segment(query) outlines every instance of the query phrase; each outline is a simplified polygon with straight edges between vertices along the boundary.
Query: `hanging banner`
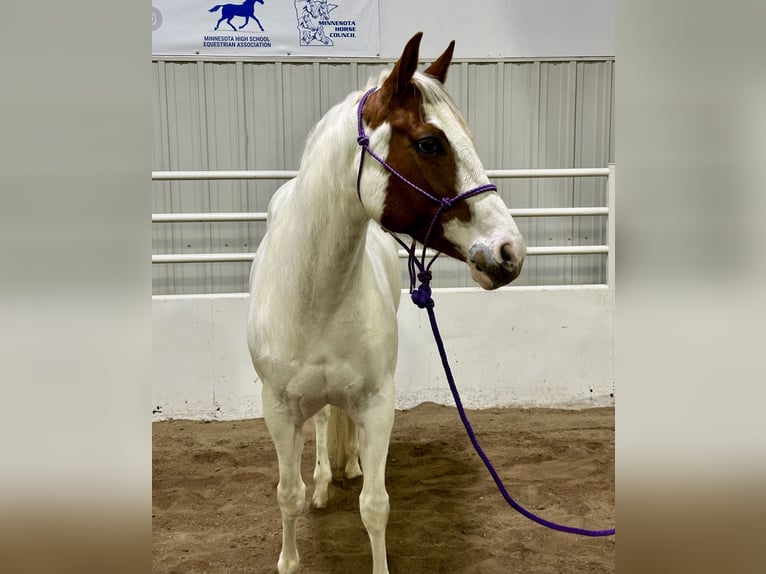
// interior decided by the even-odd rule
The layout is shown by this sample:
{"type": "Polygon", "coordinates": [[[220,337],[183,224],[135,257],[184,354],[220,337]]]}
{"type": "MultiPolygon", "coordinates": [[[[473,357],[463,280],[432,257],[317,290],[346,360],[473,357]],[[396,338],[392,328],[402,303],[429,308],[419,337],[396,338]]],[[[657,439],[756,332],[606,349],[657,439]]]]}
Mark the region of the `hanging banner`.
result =
{"type": "Polygon", "coordinates": [[[228,4],[223,0],[152,0],[152,55],[231,56],[309,56],[346,57],[377,56],[379,52],[379,0],[237,0],[228,4]]]}

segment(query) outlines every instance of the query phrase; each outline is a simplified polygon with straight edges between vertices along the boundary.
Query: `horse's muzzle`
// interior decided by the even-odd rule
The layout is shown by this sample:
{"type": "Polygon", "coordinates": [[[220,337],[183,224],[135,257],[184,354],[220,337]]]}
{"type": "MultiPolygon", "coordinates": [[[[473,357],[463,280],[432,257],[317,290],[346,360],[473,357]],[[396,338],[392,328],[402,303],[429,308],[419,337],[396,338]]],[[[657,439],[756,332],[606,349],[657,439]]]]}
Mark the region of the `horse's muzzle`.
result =
{"type": "Polygon", "coordinates": [[[515,245],[507,241],[494,250],[489,246],[483,243],[474,244],[469,251],[469,264],[474,280],[486,289],[495,289],[511,282],[518,277],[521,271],[526,251],[526,245],[515,245]]]}

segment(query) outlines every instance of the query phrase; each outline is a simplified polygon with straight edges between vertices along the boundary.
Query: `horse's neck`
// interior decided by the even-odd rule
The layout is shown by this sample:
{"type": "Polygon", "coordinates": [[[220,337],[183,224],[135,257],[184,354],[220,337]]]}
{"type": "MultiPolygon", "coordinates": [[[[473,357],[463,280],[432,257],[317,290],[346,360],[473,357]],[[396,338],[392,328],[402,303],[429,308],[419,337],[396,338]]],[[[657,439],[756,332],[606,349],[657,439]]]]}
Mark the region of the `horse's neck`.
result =
{"type": "Polygon", "coordinates": [[[295,214],[296,222],[304,222],[297,231],[295,248],[301,253],[296,258],[297,265],[295,271],[303,283],[306,294],[314,307],[333,306],[341,295],[354,288],[354,284],[361,270],[367,226],[369,221],[354,192],[353,186],[316,186],[309,184],[302,188],[300,180],[293,196],[293,207],[300,202],[300,207],[287,215],[295,214]]]}
{"type": "Polygon", "coordinates": [[[311,139],[303,158],[295,186],[278,219],[278,249],[283,270],[287,271],[294,290],[292,303],[298,312],[302,307],[321,313],[339,305],[354,290],[362,272],[366,232],[369,219],[356,194],[354,160],[357,151],[353,132],[343,141],[334,141],[332,137],[324,141],[323,133],[319,130],[311,139]]]}

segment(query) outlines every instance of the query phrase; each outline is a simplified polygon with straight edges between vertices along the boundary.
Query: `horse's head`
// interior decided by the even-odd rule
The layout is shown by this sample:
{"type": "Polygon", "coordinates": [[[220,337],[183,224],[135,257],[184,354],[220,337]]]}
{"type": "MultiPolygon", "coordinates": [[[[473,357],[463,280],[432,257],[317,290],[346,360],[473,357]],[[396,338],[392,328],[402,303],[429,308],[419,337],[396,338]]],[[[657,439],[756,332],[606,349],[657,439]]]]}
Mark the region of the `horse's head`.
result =
{"type": "MultiPolygon", "coordinates": [[[[475,149],[471,135],[465,120],[443,86],[452,57],[455,42],[423,73],[416,72],[421,32],[410,40],[393,69],[365,102],[362,117],[371,148],[402,176],[431,195],[431,199],[375,162],[366,162],[362,174],[361,198],[370,216],[390,231],[407,234],[421,242],[425,241],[440,204],[433,199],[453,198],[464,192],[490,183],[475,149]]],[[[526,252],[526,245],[504,202],[492,191],[457,201],[439,215],[427,240],[428,246],[467,263],[476,282],[486,289],[493,289],[509,283],[519,275],[526,252]]]]}

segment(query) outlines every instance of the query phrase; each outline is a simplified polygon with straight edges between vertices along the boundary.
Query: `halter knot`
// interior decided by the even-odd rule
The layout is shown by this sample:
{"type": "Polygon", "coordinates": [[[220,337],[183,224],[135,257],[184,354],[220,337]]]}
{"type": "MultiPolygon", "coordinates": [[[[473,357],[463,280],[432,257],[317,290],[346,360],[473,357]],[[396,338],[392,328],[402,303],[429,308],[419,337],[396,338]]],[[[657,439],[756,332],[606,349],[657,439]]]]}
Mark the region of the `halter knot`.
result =
{"type": "Polygon", "coordinates": [[[426,285],[430,284],[430,282],[432,278],[432,274],[430,270],[426,270],[419,272],[417,275],[418,280],[423,284],[427,284],[426,285]]]}
{"type": "Polygon", "coordinates": [[[453,205],[453,200],[454,198],[447,197],[443,197],[439,199],[443,210],[450,209],[453,205]]]}
{"type": "Polygon", "coordinates": [[[435,304],[431,296],[432,291],[430,286],[430,282],[432,277],[430,270],[418,272],[417,277],[421,284],[411,292],[411,300],[420,308],[433,308],[435,304]]]}
{"type": "Polygon", "coordinates": [[[358,144],[364,147],[370,146],[369,145],[369,138],[364,134],[358,136],[357,140],[356,140],[358,144]]]}
{"type": "Polygon", "coordinates": [[[435,304],[431,296],[431,288],[427,283],[423,283],[416,289],[411,292],[411,298],[414,304],[419,308],[433,308],[435,304]]]}

